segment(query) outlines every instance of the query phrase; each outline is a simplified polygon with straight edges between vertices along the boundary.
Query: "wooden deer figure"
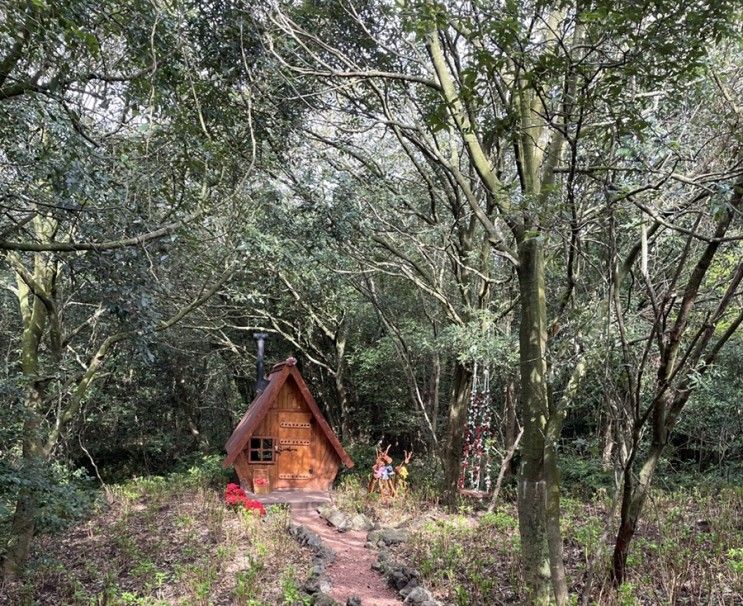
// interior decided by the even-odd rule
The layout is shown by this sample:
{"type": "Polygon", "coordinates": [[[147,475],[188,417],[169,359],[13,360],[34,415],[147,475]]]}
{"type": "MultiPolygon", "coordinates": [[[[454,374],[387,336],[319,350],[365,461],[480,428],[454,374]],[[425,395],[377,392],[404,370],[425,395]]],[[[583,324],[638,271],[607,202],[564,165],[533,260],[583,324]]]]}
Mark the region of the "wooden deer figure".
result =
{"type": "Polygon", "coordinates": [[[407,486],[407,478],[409,474],[407,467],[411,460],[413,453],[412,449],[409,453],[406,449],[404,452],[405,457],[402,462],[394,468],[395,473],[393,481],[394,483],[394,490],[395,494],[400,490],[404,491],[407,486]]]}
{"type": "Polygon", "coordinates": [[[379,446],[376,450],[376,459],[372,469],[372,473],[368,488],[368,493],[377,492],[383,496],[394,496],[395,490],[392,478],[395,472],[391,464],[392,460],[388,453],[391,445],[389,445],[383,452],[379,446]]]}

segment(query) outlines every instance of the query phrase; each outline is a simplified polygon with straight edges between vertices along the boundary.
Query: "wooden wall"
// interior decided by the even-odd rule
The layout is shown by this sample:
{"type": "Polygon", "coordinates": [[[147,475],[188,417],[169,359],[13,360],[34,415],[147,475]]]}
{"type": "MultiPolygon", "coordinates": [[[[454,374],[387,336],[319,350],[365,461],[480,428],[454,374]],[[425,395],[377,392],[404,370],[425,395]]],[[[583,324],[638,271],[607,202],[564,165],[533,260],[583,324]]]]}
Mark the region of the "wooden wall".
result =
{"type": "Polygon", "coordinates": [[[293,379],[289,378],[285,383],[272,406],[251,437],[267,437],[292,443],[285,446],[278,444],[280,448],[297,447],[296,451],[284,451],[274,455],[274,463],[249,463],[250,438],[244,451],[237,456],[234,465],[242,487],[253,492],[252,480],[254,467],[267,468],[272,490],[291,489],[318,490],[326,490],[330,488],[340,467],[340,459],[316,421],[300,393],[293,379]],[[308,438],[310,442],[309,447],[294,443],[304,443],[308,438]],[[310,428],[301,427],[305,421],[310,421],[310,428]]]}

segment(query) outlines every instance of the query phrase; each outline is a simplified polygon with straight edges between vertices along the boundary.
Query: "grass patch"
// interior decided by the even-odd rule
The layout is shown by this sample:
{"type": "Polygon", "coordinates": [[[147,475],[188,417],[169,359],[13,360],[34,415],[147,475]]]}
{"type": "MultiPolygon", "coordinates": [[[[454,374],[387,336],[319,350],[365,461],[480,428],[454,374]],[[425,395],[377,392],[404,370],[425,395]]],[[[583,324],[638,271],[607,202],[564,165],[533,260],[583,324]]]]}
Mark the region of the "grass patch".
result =
{"type": "Polygon", "coordinates": [[[300,601],[300,588],[307,576],[311,555],[300,547],[288,533],[289,513],[285,508],[272,507],[263,519],[251,512],[228,510],[223,501],[224,483],[217,489],[212,475],[187,470],[170,476],[140,478],[109,488],[109,507],[100,514],[61,533],[38,536],[24,582],[0,589],[0,604],[133,605],[143,606],[233,604],[247,606],[275,605],[300,601]]]}
{"type": "Polygon", "coordinates": [[[515,589],[518,585],[518,524],[513,511],[504,509],[479,517],[459,514],[449,515],[440,513],[414,530],[410,543],[401,549],[401,555],[420,571],[428,586],[446,603],[461,606],[473,604],[498,604],[511,603],[517,600],[515,589]]]}
{"type": "MultiPolygon", "coordinates": [[[[565,559],[571,598],[577,604],[590,575],[593,579],[589,604],[614,606],[718,604],[722,606],[739,606],[743,601],[743,488],[715,486],[667,491],[656,489],[649,499],[629,556],[628,582],[617,592],[607,580],[618,519],[609,519],[610,502],[605,489],[599,489],[590,496],[581,491],[562,497],[562,525],[565,559]]],[[[363,482],[345,481],[339,490],[338,502],[349,510],[366,512],[382,526],[403,526],[411,530],[411,541],[394,549],[395,556],[418,570],[427,586],[446,604],[469,605],[517,604],[521,601],[520,541],[515,503],[504,502],[494,513],[482,513],[476,504],[463,504],[455,514],[444,511],[425,492],[412,489],[402,498],[386,502],[366,497],[363,482]]]]}

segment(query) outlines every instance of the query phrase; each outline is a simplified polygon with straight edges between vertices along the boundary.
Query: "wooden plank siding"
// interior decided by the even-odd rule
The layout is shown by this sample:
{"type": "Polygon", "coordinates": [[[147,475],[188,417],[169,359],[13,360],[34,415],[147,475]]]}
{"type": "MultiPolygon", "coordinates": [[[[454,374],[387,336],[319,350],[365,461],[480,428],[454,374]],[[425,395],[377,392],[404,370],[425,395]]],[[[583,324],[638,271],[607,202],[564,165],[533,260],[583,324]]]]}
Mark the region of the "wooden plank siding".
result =
{"type": "Polygon", "coordinates": [[[326,490],[331,486],[341,464],[352,467],[353,463],[325,419],[296,366],[296,360],[291,358],[274,366],[270,374],[268,386],[253,402],[226,443],[227,456],[222,464],[226,467],[234,465],[243,488],[253,491],[253,473],[255,469],[266,470],[272,489],[326,490]],[[259,458],[266,456],[266,439],[272,440],[272,461],[250,461],[251,451],[259,458]],[[251,449],[251,440],[260,438],[261,442],[251,449]]]}
{"type": "Polygon", "coordinates": [[[235,461],[235,467],[244,488],[253,491],[253,470],[260,467],[267,469],[272,490],[291,489],[322,490],[329,489],[337,473],[341,462],[315,418],[299,389],[293,380],[287,380],[277,395],[273,404],[252,434],[251,438],[272,438],[274,442],[274,461],[270,463],[253,463],[249,462],[250,439],[235,461]]]}

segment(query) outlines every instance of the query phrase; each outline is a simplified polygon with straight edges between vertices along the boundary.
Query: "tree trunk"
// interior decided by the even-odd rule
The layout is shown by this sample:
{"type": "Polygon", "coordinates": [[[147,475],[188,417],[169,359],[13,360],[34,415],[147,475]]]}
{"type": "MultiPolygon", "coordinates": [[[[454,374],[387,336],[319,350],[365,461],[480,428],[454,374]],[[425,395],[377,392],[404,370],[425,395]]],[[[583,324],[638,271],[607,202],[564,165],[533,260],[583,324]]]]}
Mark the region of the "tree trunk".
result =
{"type": "Polygon", "coordinates": [[[6,552],[3,562],[3,581],[18,579],[22,574],[29,554],[34,533],[39,496],[37,486],[42,483],[38,476],[44,472],[47,457],[41,434],[42,418],[34,411],[41,400],[41,391],[38,385],[31,384],[27,398],[26,417],[23,428],[23,475],[28,484],[20,489],[16,502],[9,540],[6,547],[6,552]]]}
{"type": "Polygon", "coordinates": [[[663,445],[654,443],[643,465],[636,485],[632,475],[634,464],[634,457],[629,460],[625,469],[620,522],[614,549],[611,578],[615,586],[621,585],[626,580],[626,565],[631,543],[649,490],[652,479],[663,449],[663,445]]]}
{"type": "MultiPolygon", "coordinates": [[[[610,471],[613,466],[613,462],[612,458],[614,450],[613,427],[612,414],[607,414],[603,429],[602,442],[603,440],[602,461],[602,467],[604,471],[610,471]]],[[[607,411],[609,408],[607,405],[607,411]]]]}
{"type": "MultiPolygon", "coordinates": [[[[43,409],[44,383],[38,380],[39,362],[39,349],[48,318],[48,310],[39,296],[34,296],[21,274],[17,274],[18,296],[23,328],[21,340],[20,365],[23,376],[28,382],[25,400],[22,452],[22,473],[29,484],[21,488],[18,495],[10,534],[3,563],[3,576],[5,580],[16,579],[21,575],[28,556],[35,528],[35,518],[37,507],[37,492],[34,488],[38,483],[30,481],[34,475],[42,472],[45,459],[45,449],[41,434],[42,428],[42,419],[38,412],[43,409]]],[[[37,253],[34,257],[34,278],[40,285],[48,290],[51,275],[47,270],[43,255],[37,253]]]]}
{"type": "Polygon", "coordinates": [[[3,563],[3,580],[8,581],[20,579],[23,569],[28,557],[35,528],[36,505],[37,499],[30,488],[23,487],[20,491],[16,503],[11,529],[11,537],[7,545],[7,551],[3,563]]]}
{"type": "Polygon", "coordinates": [[[335,344],[336,358],[336,367],[334,375],[335,386],[338,397],[340,412],[340,420],[341,438],[344,443],[348,443],[350,439],[350,417],[348,391],[345,382],[345,375],[346,363],[345,359],[346,337],[345,332],[342,328],[336,336],[335,344]]]}
{"type": "Polygon", "coordinates": [[[504,447],[507,452],[513,447],[517,436],[516,429],[517,422],[515,390],[514,380],[509,377],[506,382],[504,397],[504,438],[505,442],[504,447]]]}
{"type": "Polygon", "coordinates": [[[435,435],[438,430],[438,421],[440,401],[441,360],[439,352],[435,351],[432,357],[432,372],[430,386],[429,405],[431,424],[433,432],[435,435]]]}
{"type": "Polygon", "coordinates": [[[458,492],[458,481],[460,476],[469,404],[472,376],[471,370],[457,360],[455,363],[451,402],[449,416],[448,434],[445,448],[444,459],[444,501],[450,508],[455,505],[458,492]]]}
{"type": "Polygon", "coordinates": [[[550,586],[551,573],[548,551],[546,517],[547,487],[545,472],[545,434],[549,412],[548,401],[546,351],[547,341],[543,246],[541,239],[532,237],[523,241],[519,248],[519,282],[521,301],[520,346],[521,404],[524,426],[524,434],[521,447],[522,455],[518,486],[518,508],[522,555],[527,603],[537,605],[549,605],[552,592],[550,586]]]}
{"type": "Polygon", "coordinates": [[[560,525],[560,489],[556,442],[550,441],[545,450],[546,507],[546,528],[550,568],[550,577],[557,606],[565,606],[568,602],[567,580],[564,567],[563,546],[560,525]]]}
{"type": "Polygon", "coordinates": [[[568,406],[575,398],[582,380],[586,373],[586,362],[584,356],[579,356],[564,390],[562,397],[556,402],[550,401],[550,417],[547,423],[545,442],[546,517],[547,538],[552,586],[557,606],[565,606],[568,602],[567,579],[564,566],[563,547],[560,525],[561,518],[560,511],[560,491],[559,472],[557,460],[557,448],[568,406]]]}

